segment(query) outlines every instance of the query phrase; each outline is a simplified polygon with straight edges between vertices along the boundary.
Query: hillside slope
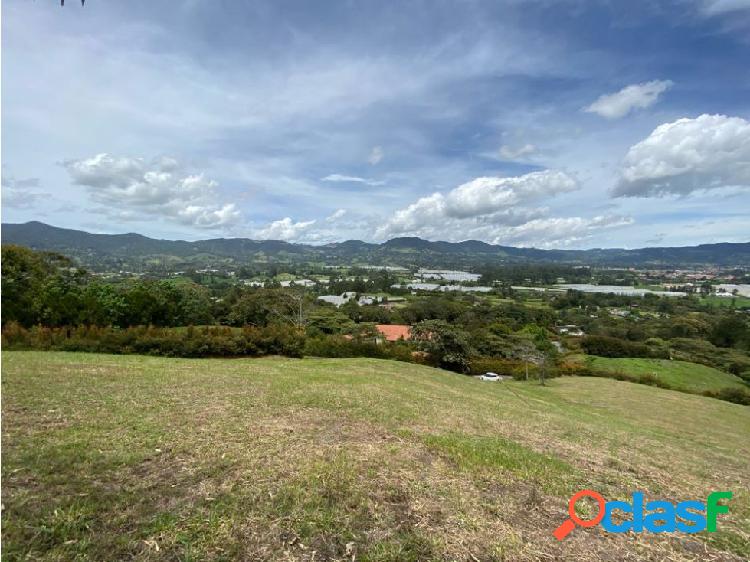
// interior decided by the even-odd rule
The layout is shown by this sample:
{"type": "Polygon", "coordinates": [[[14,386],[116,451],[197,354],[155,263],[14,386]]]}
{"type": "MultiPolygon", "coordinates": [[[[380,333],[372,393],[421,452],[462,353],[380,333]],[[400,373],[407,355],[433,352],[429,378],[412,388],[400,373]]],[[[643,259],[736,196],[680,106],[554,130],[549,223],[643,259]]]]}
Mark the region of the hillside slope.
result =
{"type": "Polygon", "coordinates": [[[620,372],[632,375],[653,375],[673,389],[699,393],[706,391],[718,391],[724,388],[737,388],[745,390],[750,390],[742,379],[736,376],[705,365],[684,361],[657,359],[631,358],[610,358],[590,356],[588,358],[593,368],[614,372],[620,372]]]}
{"type": "Polygon", "coordinates": [[[494,245],[474,240],[455,243],[439,241],[429,241],[414,237],[395,238],[380,244],[357,241],[349,241],[318,246],[290,243],[277,240],[253,240],[240,238],[203,240],[191,242],[178,240],[157,240],[137,234],[95,234],[77,230],[60,228],[35,221],[21,224],[2,224],[2,243],[19,244],[41,250],[57,251],[77,258],[86,266],[102,261],[143,259],[172,257],[176,260],[230,260],[245,261],[252,258],[272,256],[289,260],[296,260],[378,264],[385,263],[406,265],[445,266],[513,262],[556,262],[610,265],[679,265],[702,264],[731,265],[750,264],[750,243],[730,243],[708,244],[690,247],[645,248],[637,249],[545,250],[494,245]]]}
{"type": "Polygon", "coordinates": [[[315,359],[197,360],[67,353],[7,352],[3,354],[3,548],[6,558],[174,560],[178,559],[361,560],[740,560],[749,556],[750,409],[716,400],[607,379],[557,378],[545,387],[528,383],[488,383],[427,367],[370,359],[315,359]],[[578,529],[561,544],[550,533],[565,517],[568,495],[584,487],[599,490],[606,498],[624,498],[635,490],[645,490],[649,496],[681,500],[703,498],[713,490],[734,490],[730,514],[721,517],[718,533],[697,535],[610,535],[598,529],[578,529]]]}

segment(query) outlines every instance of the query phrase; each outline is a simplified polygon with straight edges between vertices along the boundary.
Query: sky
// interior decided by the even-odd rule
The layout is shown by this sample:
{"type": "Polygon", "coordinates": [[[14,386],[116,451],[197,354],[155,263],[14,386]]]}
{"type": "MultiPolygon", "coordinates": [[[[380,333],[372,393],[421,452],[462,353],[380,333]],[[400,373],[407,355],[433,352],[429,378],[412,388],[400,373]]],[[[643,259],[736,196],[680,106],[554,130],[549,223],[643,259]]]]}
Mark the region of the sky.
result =
{"type": "Polygon", "coordinates": [[[378,242],[404,235],[451,242],[473,239],[504,245],[546,248],[582,248],[668,246],[750,241],[750,0],[422,0],[241,1],[191,0],[67,1],[62,8],[57,0],[4,0],[2,10],[2,222],[42,221],[57,226],[104,233],[138,232],[152,237],[192,240],[235,236],[316,244],[355,239],[378,242]]]}

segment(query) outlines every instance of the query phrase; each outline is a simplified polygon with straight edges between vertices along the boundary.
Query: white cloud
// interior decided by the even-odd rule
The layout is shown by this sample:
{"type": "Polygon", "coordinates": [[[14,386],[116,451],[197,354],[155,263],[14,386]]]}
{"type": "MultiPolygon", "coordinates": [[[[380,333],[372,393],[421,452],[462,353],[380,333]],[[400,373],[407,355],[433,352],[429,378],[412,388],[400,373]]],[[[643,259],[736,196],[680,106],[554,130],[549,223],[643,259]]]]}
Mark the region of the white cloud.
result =
{"type": "Polygon", "coordinates": [[[656,80],[639,84],[630,85],[615,93],[603,95],[590,105],[586,107],[584,111],[597,114],[608,119],[614,119],[623,117],[635,109],[640,109],[649,107],[656,103],[660,95],[672,86],[674,82],[667,80],[656,80]]]}
{"type": "Polygon", "coordinates": [[[141,158],[117,157],[103,153],[90,158],[66,161],[64,166],[75,183],[84,187],[94,202],[117,210],[119,218],[134,220],[156,215],[187,225],[203,228],[215,228],[233,224],[240,218],[240,214],[233,203],[216,205],[218,183],[201,174],[191,175],[182,172],[175,158],[161,157],[148,162],[141,158]]]}
{"type": "Polygon", "coordinates": [[[529,156],[537,151],[537,148],[532,144],[526,144],[518,148],[513,148],[507,145],[503,145],[499,150],[500,157],[506,160],[516,160],[525,156],[529,156]]]}
{"type": "Polygon", "coordinates": [[[347,212],[345,209],[338,209],[324,220],[326,220],[326,222],[334,222],[341,218],[345,216],[347,212]]]}
{"type": "Polygon", "coordinates": [[[339,174],[331,174],[322,178],[321,177],[321,181],[331,182],[352,183],[360,183],[372,186],[377,186],[384,185],[384,182],[382,181],[373,180],[354,176],[343,175],[339,174]]]}
{"type": "Polygon", "coordinates": [[[645,139],[630,148],[624,160],[621,179],[614,191],[614,196],[660,196],[669,194],[686,195],[694,191],[729,187],[750,188],[750,122],[742,118],[705,114],[693,119],[685,118],[659,126],[645,139]]]}
{"type": "Polygon", "coordinates": [[[547,209],[527,208],[521,205],[534,201],[576,190],[577,183],[563,172],[546,170],[515,177],[481,177],[461,185],[445,194],[437,193],[421,198],[403,209],[396,211],[391,219],[376,230],[375,236],[380,239],[406,235],[420,236],[444,239],[451,236],[460,238],[475,237],[487,239],[499,225],[507,226],[521,224],[542,216],[547,209]]]}
{"type": "Polygon", "coordinates": [[[302,238],[307,230],[315,224],[315,220],[295,222],[289,217],[274,221],[265,227],[255,231],[254,237],[258,239],[269,240],[283,240],[291,242],[297,242],[302,238]]]}
{"type": "Polygon", "coordinates": [[[445,198],[445,215],[460,218],[489,214],[527,201],[576,190],[577,186],[575,181],[564,172],[546,170],[515,177],[502,178],[496,177],[481,177],[466,183],[449,192],[445,198]]]}
{"type": "Polygon", "coordinates": [[[499,230],[492,241],[496,243],[512,244],[519,246],[535,246],[545,248],[564,247],[591,239],[601,230],[631,225],[635,221],[630,217],[615,215],[603,215],[591,218],[573,217],[556,217],[533,220],[521,225],[499,230]]]}
{"type": "Polygon", "coordinates": [[[431,236],[430,228],[443,230],[448,219],[464,220],[492,216],[503,212],[507,217],[509,210],[517,213],[522,211],[517,205],[542,198],[575,190],[577,186],[574,180],[562,172],[550,171],[541,171],[515,177],[502,178],[498,177],[480,177],[461,185],[446,194],[437,193],[421,198],[405,208],[397,211],[391,220],[377,229],[376,236],[380,238],[409,234],[431,236]]]}
{"type": "Polygon", "coordinates": [[[376,146],[372,148],[372,149],[368,157],[368,162],[372,165],[376,165],[381,162],[384,156],[384,152],[381,146],[376,146]]]}
{"type": "Polygon", "coordinates": [[[604,215],[591,218],[577,217],[548,217],[548,208],[530,207],[524,205],[578,189],[576,182],[564,173],[548,170],[509,178],[477,178],[454,189],[445,194],[437,193],[421,198],[395,213],[393,218],[375,230],[375,238],[380,240],[400,236],[419,236],[424,238],[452,241],[479,239],[495,244],[547,247],[562,247],[590,239],[599,231],[633,224],[633,218],[616,215],[604,215]]]}

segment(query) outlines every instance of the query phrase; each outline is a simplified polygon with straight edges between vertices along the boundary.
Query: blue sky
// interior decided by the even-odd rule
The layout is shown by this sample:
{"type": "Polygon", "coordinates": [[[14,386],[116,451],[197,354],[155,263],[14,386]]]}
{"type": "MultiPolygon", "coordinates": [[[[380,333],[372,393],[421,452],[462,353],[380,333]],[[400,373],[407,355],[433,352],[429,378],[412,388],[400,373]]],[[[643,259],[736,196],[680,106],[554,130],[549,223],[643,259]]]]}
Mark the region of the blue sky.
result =
{"type": "Polygon", "coordinates": [[[317,243],[349,239],[379,241],[399,235],[454,241],[476,239],[507,245],[570,248],[676,245],[750,240],[750,0],[596,1],[573,0],[441,1],[183,1],[75,2],[5,0],[2,15],[3,222],[38,221],[97,232],[138,232],[157,237],[191,239],[241,236],[317,243]]]}

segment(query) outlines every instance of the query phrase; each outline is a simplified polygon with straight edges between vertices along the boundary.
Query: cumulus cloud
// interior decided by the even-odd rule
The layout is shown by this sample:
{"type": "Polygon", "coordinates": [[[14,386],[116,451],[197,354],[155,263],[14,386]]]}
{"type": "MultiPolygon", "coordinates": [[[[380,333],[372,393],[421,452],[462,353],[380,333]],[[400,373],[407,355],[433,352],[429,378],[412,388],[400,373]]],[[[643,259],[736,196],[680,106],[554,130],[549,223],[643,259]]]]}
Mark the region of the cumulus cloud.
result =
{"type": "Polygon", "coordinates": [[[513,148],[507,145],[503,145],[499,150],[500,157],[506,160],[516,160],[528,156],[535,153],[538,149],[532,144],[526,144],[517,148],[513,148]]]}
{"type": "MultiPolygon", "coordinates": [[[[515,177],[480,177],[459,186],[446,194],[436,193],[420,199],[403,209],[397,211],[392,219],[378,229],[375,235],[381,238],[407,234],[418,235],[433,227],[443,229],[447,219],[463,220],[490,216],[510,211],[519,204],[575,190],[577,186],[575,181],[563,172],[546,170],[515,177]]],[[[520,209],[513,209],[517,214],[520,209]]]]}
{"type": "Polygon", "coordinates": [[[372,149],[368,157],[368,162],[372,165],[377,165],[382,160],[384,156],[384,152],[381,146],[376,146],[372,148],[372,149]]]}
{"type": "Polygon", "coordinates": [[[750,122],[742,118],[705,114],[693,119],[687,118],[660,125],[645,139],[630,148],[624,160],[621,178],[613,193],[618,197],[638,197],[661,196],[670,194],[685,195],[695,191],[729,187],[750,188],[750,122]]]}
{"type": "Polygon", "coordinates": [[[40,182],[38,178],[31,178],[17,179],[3,173],[1,185],[2,185],[2,204],[12,208],[21,209],[27,209],[32,208],[39,199],[49,195],[39,191],[40,182]]]}
{"type": "Polygon", "coordinates": [[[633,218],[616,215],[604,215],[591,218],[575,217],[550,217],[548,208],[529,206],[528,204],[578,189],[576,182],[563,172],[547,170],[509,178],[488,177],[478,178],[461,185],[445,194],[437,193],[421,198],[395,213],[391,219],[375,229],[375,239],[384,239],[400,236],[414,236],[452,241],[478,239],[497,244],[546,247],[565,246],[591,238],[598,231],[632,224],[633,218]]]}
{"type": "Polygon", "coordinates": [[[289,217],[284,218],[273,222],[263,228],[255,231],[254,236],[259,239],[282,240],[293,242],[300,241],[307,230],[315,224],[315,220],[295,222],[289,217]]]}
{"type": "Polygon", "coordinates": [[[549,210],[544,207],[529,207],[528,204],[577,189],[577,183],[565,173],[547,170],[509,178],[484,177],[470,181],[444,194],[436,193],[420,199],[395,213],[391,219],[375,230],[375,238],[384,239],[399,236],[418,236],[426,238],[456,241],[470,239],[479,239],[498,244],[509,243],[525,245],[532,244],[542,245],[560,243],[565,244],[588,237],[594,230],[626,224],[630,219],[610,216],[587,219],[577,217],[564,219],[547,217],[549,210]]]}
{"type": "Polygon", "coordinates": [[[597,114],[608,119],[615,119],[623,117],[634,110],[650,107],[658,101],[660,95],[672,86],[674,82],[667,80],[656,80],[639,84],[630,85],[615,93],[603,95],[590,105],[586,107],[584,111],[597,114]]]}
{"type": "Polygon", "coordinates": [[[384,184],[384,182],[355,176],[351,176],[338,174],[331,174],[322,178],[321,177],[321,181],[331,182],[352,183],[360,183],[372,186],[379,186],[384,184]]]}
{"type": "Polygon", "coordinates": [[[240,214],[233,203],[216,205],[218,183],[200,174],[184,173],[176,159],[169,157],[162,157],[149,161],[140,158],[118,157],[103,153],[89,158],[64,162],[64,166],[75,183],[84,187],[94,202],[117,211],[121,219],[140,220],[147,216],[159,216],[187,225],[203,228],[213,228],[231,225],[239,220],[240,214]]]}
{"type": "Polygon", "coordinates": [[[520,176],[503,178],[497,177],[481,177],[466,183],[449,192],[445,198],[445,213],[449,216],[460,218],[485,215],[525,202],[576,190],[578,185],[571,177],[562,172],[546,170],[531,173],[520,176]]]}

